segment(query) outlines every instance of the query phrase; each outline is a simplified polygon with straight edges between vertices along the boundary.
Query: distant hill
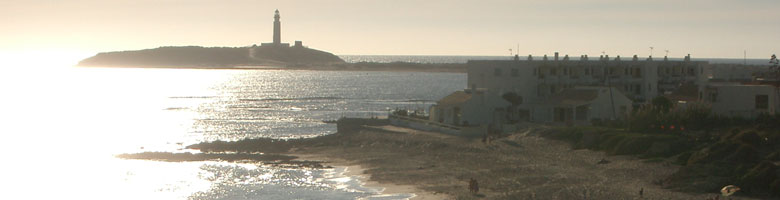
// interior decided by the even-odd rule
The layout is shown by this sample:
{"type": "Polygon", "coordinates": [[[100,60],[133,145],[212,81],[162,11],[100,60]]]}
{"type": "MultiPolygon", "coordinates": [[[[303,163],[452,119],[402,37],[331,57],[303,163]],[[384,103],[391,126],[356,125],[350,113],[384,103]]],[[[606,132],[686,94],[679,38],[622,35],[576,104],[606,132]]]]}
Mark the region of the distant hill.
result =
{"type": "Polygon", "coordinates": [[[345,62],[342,59],[330,53],[305,47],[267,46],[239,47],[215,47],[184,46],[180,47],[162,47],[151,49],[100,53],[92,57],[83,60],[79,62],[79,66],[155,67],[178,67],[229,68],[237,66],[299,66],[327,64],[340,64],[345,62]]]}

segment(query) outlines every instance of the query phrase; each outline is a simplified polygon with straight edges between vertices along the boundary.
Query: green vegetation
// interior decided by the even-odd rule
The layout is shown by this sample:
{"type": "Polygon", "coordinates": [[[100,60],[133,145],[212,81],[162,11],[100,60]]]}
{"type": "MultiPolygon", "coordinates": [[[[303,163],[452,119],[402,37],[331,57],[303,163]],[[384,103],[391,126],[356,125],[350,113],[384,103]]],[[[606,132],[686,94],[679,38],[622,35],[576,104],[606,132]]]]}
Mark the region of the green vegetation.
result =
{"type": "Polygon", "coordinates": [[[733,184],[742,188],[741,194],[760,197],[772,196],[780,198],[780,167],[777,166],[780,161],[780,123],[777,116],[763,116],[756,120],[733,119],[714,117],[700,107],[695,105],[685,110],[644,109],[637,112],[627,122],[631,125],[631,129],[621,129],[605,127],[564,127],[554,128],[542,133],[542,136],[570,142],[574,148],[582,148],[605,151],[610,155],[634,155],[640,158],[647,158],[646,162],[656,162],[666,160],[682,166],[677,172],[658,181],[663,187],[690,192],[716,192],[723,186],[733,184]],[[651,127],[647,124],[669,124],[664,128],[638,128],[641,127],[651,127]],[[672,124],[678,125],[674,130],[669,129],[672,124]],[[678,127],[689,127],[682,130],[678,127]],[[715,122],[722,124],[707,124],[715,122]]]}
{"type": "Polygon", "coordinates": [[[660,159],[666,159],[683,166],[670,177],[658,181],[662,186],[690,192],[714,192],[726,185],[734,184],[742,188],[741,193],[753,196],[769,196],[780,197],[780,138],[780,115],[762,115],[754,119],[748,119],[718,116],[711,113],[709,105],[695,102],[677,108],[665,97],[658,97],[652,100],[652,104],[638,108],[624,121],[595,122],[598,127],[579,127],[557,128],[548,131],[543,136],[555,139],[569,141],[574,147],[605,151],[610,155],[633,155],[656,162],[660,159]]]}

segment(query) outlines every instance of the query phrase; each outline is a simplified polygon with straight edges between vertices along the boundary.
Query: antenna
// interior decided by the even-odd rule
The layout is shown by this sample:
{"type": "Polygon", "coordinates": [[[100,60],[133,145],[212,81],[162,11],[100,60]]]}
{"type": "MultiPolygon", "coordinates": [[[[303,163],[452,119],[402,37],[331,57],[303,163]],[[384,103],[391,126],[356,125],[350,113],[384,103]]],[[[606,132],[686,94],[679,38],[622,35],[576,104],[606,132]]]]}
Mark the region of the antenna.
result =
{"type": "Polygon", "coordinates": [[[746,65],[746,50],[743,51],[743,57],[744,55],[743,60],[743,65],[746,65]]]}
{"type": "Polygon", "coordinates": [[[649,47],[650,51],[650,55],[652,58],[653,54],[653,51],[654,47],[650,46],[652,47],[649,47]]]}
{"type": "Polygon", "coordinates": [[[514,55],[513,53],[513,49],[509,48],[508,50],[510,54],[510,57],[514,55]]]}
{"type": "Polygon", "coordinates": [[[669,50],[665,50],[665,54],[666,52],[665,57],[667,57],[670,51],[669,50]]]}

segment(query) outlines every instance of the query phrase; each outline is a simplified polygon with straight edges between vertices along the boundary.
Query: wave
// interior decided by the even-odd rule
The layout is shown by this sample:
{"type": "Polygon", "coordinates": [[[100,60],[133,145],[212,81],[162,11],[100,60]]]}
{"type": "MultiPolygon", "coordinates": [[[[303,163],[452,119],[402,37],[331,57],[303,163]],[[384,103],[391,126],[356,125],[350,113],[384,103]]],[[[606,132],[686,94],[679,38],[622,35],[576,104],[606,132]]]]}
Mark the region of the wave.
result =
{"type": "Polygon", "coordinates": [[[399,100],[368,100],[365,102],[380,103],[431,103],[436,102],[435,100],[419,99],[403,99],[399,100]]]}
{"type": "Polygon", "coordinates": [[[346,99],[348,98],[340,97],[301,97],[297,98],[271,98],[251,99],[246,99],[248,98],[242,99],[238,99],[241,101],[288,101],[307,100],[337,100],[346,99]]]}
{"type": "Polygon", "coordinates": [[[186,110],[190,108],[185,107],[170,107],[168,108],[163,109],[166,110],[186,110]]]}
{"type": "Polygon", "coordinates": [[[201,99],[216,98],[220,96],[218,96],[172,96],[168,98],[175,99],[201,99]]]}

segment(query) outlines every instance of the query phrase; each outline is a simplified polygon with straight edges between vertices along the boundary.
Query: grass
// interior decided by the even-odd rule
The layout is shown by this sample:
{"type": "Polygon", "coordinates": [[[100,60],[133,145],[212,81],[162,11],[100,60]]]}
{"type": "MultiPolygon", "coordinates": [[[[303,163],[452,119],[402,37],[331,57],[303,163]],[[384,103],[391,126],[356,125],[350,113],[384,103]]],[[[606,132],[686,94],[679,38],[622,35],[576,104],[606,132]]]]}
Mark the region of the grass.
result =
{"type": "Polygon", "coordinates": [[[655,163],[672,160],[674,164],[683,165],[678,171],[662,181],[662,185],[684,191],[695,192],[711,192],[726,184],[736,184],[743,189],[741,194],[759,197],[780,197],[780,168],[773,163],[780,161],[780,130],[763,128],[744,127],[740,129],[734,128],[717,132],[700,132],[707,137],[687,135],[682,132],[660,133],[641,133],[611,128],[587,127],[561,127],[553,128],[542,133],[543,137],[570,142],[573,148],[603,151],[610,155],[633,155],[639,158],[643,158],[645,163],[655,163]]]}

